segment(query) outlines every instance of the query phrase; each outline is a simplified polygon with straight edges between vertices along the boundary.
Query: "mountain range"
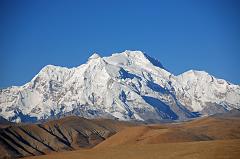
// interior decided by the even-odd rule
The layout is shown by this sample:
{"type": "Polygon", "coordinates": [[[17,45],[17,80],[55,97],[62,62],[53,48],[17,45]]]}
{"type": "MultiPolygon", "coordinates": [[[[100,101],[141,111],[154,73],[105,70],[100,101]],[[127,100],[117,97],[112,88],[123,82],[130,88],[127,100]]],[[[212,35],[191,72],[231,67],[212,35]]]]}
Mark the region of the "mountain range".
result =
{"type": "Polygon", "coordinates": [[[139,120],[143,121],[160,120],[186,120],[192,118],[227,112],[234,109],[240,109],[240,86],[231,83],[222,79],[219,79],[203,71],[190,70],[179,75],[175,75],[169,72],[159,61],[140,51],[127,51],[120,53],[115,53],[108,57],[101,57],[95,53],[90,57],[86,63],[77,67],[71,68],[49,65],[45,66],[31,81],[21,86],[14,86],[6,88],[0,90],[0,116],[3,118],[13,122],[36,122],[40,120],[46,120],[65,116],[74,115],[89,118],[106,118],[124,120],[139,120]]]}

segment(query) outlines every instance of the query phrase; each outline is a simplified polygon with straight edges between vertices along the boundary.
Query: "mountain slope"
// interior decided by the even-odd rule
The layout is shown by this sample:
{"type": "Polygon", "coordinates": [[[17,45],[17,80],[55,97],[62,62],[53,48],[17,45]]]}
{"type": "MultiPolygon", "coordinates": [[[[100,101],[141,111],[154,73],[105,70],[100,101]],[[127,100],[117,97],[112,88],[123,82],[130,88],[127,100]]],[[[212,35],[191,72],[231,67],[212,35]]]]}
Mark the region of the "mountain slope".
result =
{"type": "Polygon", "coordinates": [[[160,124],[150,125],[143,125],[132,127],[127,128],[121,131],[94,147],[94,149],[122,146],[125,145],[137,145],[148,144],[171,143],[189,142],[200,141],[225,140],[240,139],[240,117],[226,117],[222,118],[214,117],[206,117],[204,118],[195,120],[184,123],[172,124],[166,124],[158,125],[160,124]]]}
{"type": "Polygon", "coordinates": [[[126,52],[114,54],[109,57],[105,57],[101,58],[98,54],[94,54],[88,59],[87,63],[75,68],[70,69],[63,67],[49,65],[44,67],[30,82],[18,87],[15,86],[0,90],[0,115],[10,121],[19,122],[36,122],[36,120],[54,118],[67,115],[76,115],[88,118],[97,118],[101,117],[110,118],[117,118],[121,120],[159,120],[163,119],[178,120],[183,120],[201,115],[206,115],[229,111],[234,108],[239,110],[240,106],[240,86],[216,78],[203,71],[189,71],[177,76],[170,73],[166,70],[159,61],[139,51],[124,51],[126,52]]]}
{"type": "Polygon", "coordinates": [[[156,159],[160,158],[181,158],[186,159],[199,158],[205,159],[220,158],[218,159],[227,158],[235,159],[239,158],[240,152],[240,117],[239,119],[240,111],[234,111],[223,114],[215,115],[185,122],[164,124],[144,125],[138,125],[131,127],[127,127],[118,132],[100,143],[91,149],[85,150],[81,149],[76,151],[57,153],[42,156],[30,157],[31,158],[53,158],[51,159],[58,158],[64,159],[73,158],[78,158],[91,159],[95,158],[102,159],[110,159],[114,158],[121,159],[129,158],[138,159],[152,158],[156,159]]]}
{"type": "Polygon", "coordinates": [[[175,158],[180,159],[194,159],[192,158],[201,159],[226,159],[224,158],[233,159],[238,159],[240,154],[240,140],[220,140],[218,141],[210,141],[194,142],[172,143],[155,144],[143,145],[127,145],[116,147],[109,148],[105,149],[92,149],[88,151],[79,150],[72,152],[66,152],[60,153],[41,156],[30,157],[27,159],[70,159],[68,158],[75,159],[83,158],[86,159],[96,159],[94,158],[101,159],[124,159],[128,158],[135,159],[163,159],[161,158],[167,159],[171,159],[175,158]]]}
{"type": "Polygon", "coordinates": [[[90,148],[101,142],[107,138],[114,134],[120,130],[126,127],[134,125],[134,124],[112,120],[103,119],[101,120],[90,120],[78,117],[71,116],[58,120],[51,121],[41,124],[30,124],[10,126],[6,128],[0,129],[0,158],[9,157],[13,158],[27,156],[48,154],[54,152],[66,151],[73,150],[81,148],[90,148]]]}

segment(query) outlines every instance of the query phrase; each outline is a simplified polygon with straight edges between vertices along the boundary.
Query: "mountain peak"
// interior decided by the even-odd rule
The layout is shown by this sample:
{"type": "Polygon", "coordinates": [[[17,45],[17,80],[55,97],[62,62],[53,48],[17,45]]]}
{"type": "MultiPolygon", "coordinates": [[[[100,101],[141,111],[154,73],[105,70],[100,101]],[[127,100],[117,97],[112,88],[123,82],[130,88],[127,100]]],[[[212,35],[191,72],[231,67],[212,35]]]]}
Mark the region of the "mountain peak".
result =
{"type": "Polygon", "coordinates": [[[161,68],[164,69],[163,65],[157,60],[153,58],[141,51],[135,51],[127,50],[125,51],[120,53],[116,53],[112,54],[112,56],[104,58],[108,61],[108,62],[116,64],[124,65],[128,66],[129,65],[141,65],[139,66],[147,65],[145,66],[153,65],[161,68]]]}
{"type": "Polygon", "coordinates": [[[185,72],[180,75],[186,75],[199,76],[208,76],[209,75],[206,71],[198,70],[191,70],[193,69],[190,70],[185,72]]]}
{"type": "Polygon", "coordinates": [[[101,56],[97,53],[93,53],[88,59],[88,60],[101,58],[101,56]]]}
{"type": "Polygon", "coordinates": [[[61,66],[57,66],[49,64],[49,65],[44,66],[42,69],[43,71],[51,69],[55,69],[61,66]]]}
{"type": "Polygon", "coordinates": [[[69,69],[70,68],[60,66],[50,65],[45,65],[47,66],[43,67],[39,73],[48,73],[49,74],[54,73],[60,71],[60,72],[63,71],[68,71],[69,69]]]}
{"type": "Polygon", "coordinates": [[[152,57],[141,51],[135,51],[125,50],[127,51],[123,52],[129,56],[131,56],[137,58],[146,59],[152,64],[155,66],[162,68],[164,68],[160,61],[152,57]]]}
{"type": "Polygon", "coordinates": [[[145,54],[141,51],[137,50],[131,51],[133,50],[125,50],[123,53],[129,56],[140,56],[145,54]]]}

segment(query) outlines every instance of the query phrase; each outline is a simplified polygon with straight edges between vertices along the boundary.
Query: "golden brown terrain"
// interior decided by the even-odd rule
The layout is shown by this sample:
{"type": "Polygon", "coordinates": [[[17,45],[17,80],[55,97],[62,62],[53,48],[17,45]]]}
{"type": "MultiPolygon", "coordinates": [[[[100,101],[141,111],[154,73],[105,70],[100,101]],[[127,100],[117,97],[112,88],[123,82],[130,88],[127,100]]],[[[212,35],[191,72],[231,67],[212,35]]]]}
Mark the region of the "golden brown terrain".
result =
{"type": "Polygon", "coordinates": [[[84,118],[78,117],[67,117],[62,119],[50,121],[42,124],[19,124],[11,125],[7,126],[6,124],[0,128],[0,158],[15,158],[20,157],[41,155],[48,154],[54,152],[59,152],[79,149],[82,148],[90,148],[105,140],[107,138],[111,136],[125,127],[135,125],[130,123],[115,120],[103,119],[97,119],[89,120],[84,118]]]}
{"type": "Polygon", "coordinates": [[[155,159],[182,158],[190,159],[199,158],[206,159],[221,158],[236,159],[240,157],[240,117],[208,117],[204,118],[182,123],[145,125],[141,125],[132,127],[126,127],[122,130],[114,135],[108,138],[96,146],[90,149],[83,149],[75,151],[71,151],[60,153],[55,153],[47,155],[32,157],[29,158],[44,159],[76,159],[74,158],[83,159],[128,159],[126,158],[135,159],[155,159]]]}
{"type": "Polygon", "coordinates": [[[57,120],[50,121],[40,124],[10,124],[6,123],[0,130],[0,158],[13,158],[22,157],[43,159],[48,158],[69,159],[73,158],[88,159],[124,159],[128,158],[132,159],[181,158],[187,158],[192,159],[197,158],[208,159],[217,158],[239,158],[240,154],[240,113],[237,111],[231,113],[215,115],[210,117],[201,118],[190,121],[175,123],[152,124],[121,122],[121,121],[105,119],[86,119],[78,117],[68,117],[57,120]]]}
{"type": "Polygon", "coordinates": [[[238,159],[240,155],[240,140],[220,140],[218,141],[207,141],[191,142],[173,143],[151,144],[136,145],[132,144],[123,145],[115,147],[100,149],[80,150],[76,151],[59,153],[48,155],[32,157],[29,158],[36,159],[200,159],[198,158],[205,159],[212,159],[216,158],[221,159],[238,159]]]}
{"type": "Polygon", "coordinates": [[[120,145],[131,144],[133,145],[138,144],[148,144],[171,143],[185,142],[200,141],[224,140],[240,139],[240,118],[226,118],[222,119],[209,117],[205,118],[183,123],[163,124],[159,125],[144,125],[133,127],[126,128],[123,130],[97,145],[95,148],[112,147],[120,145]]]}

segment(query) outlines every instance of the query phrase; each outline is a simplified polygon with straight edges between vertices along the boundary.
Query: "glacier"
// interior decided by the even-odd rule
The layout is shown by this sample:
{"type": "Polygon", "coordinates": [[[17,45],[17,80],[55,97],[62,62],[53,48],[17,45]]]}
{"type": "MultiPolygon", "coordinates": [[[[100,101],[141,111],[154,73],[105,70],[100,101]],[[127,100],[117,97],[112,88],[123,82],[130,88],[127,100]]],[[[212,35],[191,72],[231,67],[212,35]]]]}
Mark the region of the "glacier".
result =
{"type": "Polygon", "coordinates": [[[59,118],[64,116],[73,115],[81,116],[87,118],[110,118],[122,120],[140,120],[144,121],[153,120],[185,120],[201,116],[205,116],[229,111],[233,109],[240,109],[240,86],[233,84],[222,79],[218,79],[204,71],[190,70],[179,75],[175,75],[167,71],[161,63],[161,62],[140,51],[131,51],[127,50],[121,53],[115,53],[108,57],[102,57],[96,53],[91,56],[86,63],[74,68],[69,68],[51,65],[46,66],[29,82],[22,86],[14,86],[6,88],[0,90],[0,116],[12,122],[35,122],[46,119],[59,118]]]}

